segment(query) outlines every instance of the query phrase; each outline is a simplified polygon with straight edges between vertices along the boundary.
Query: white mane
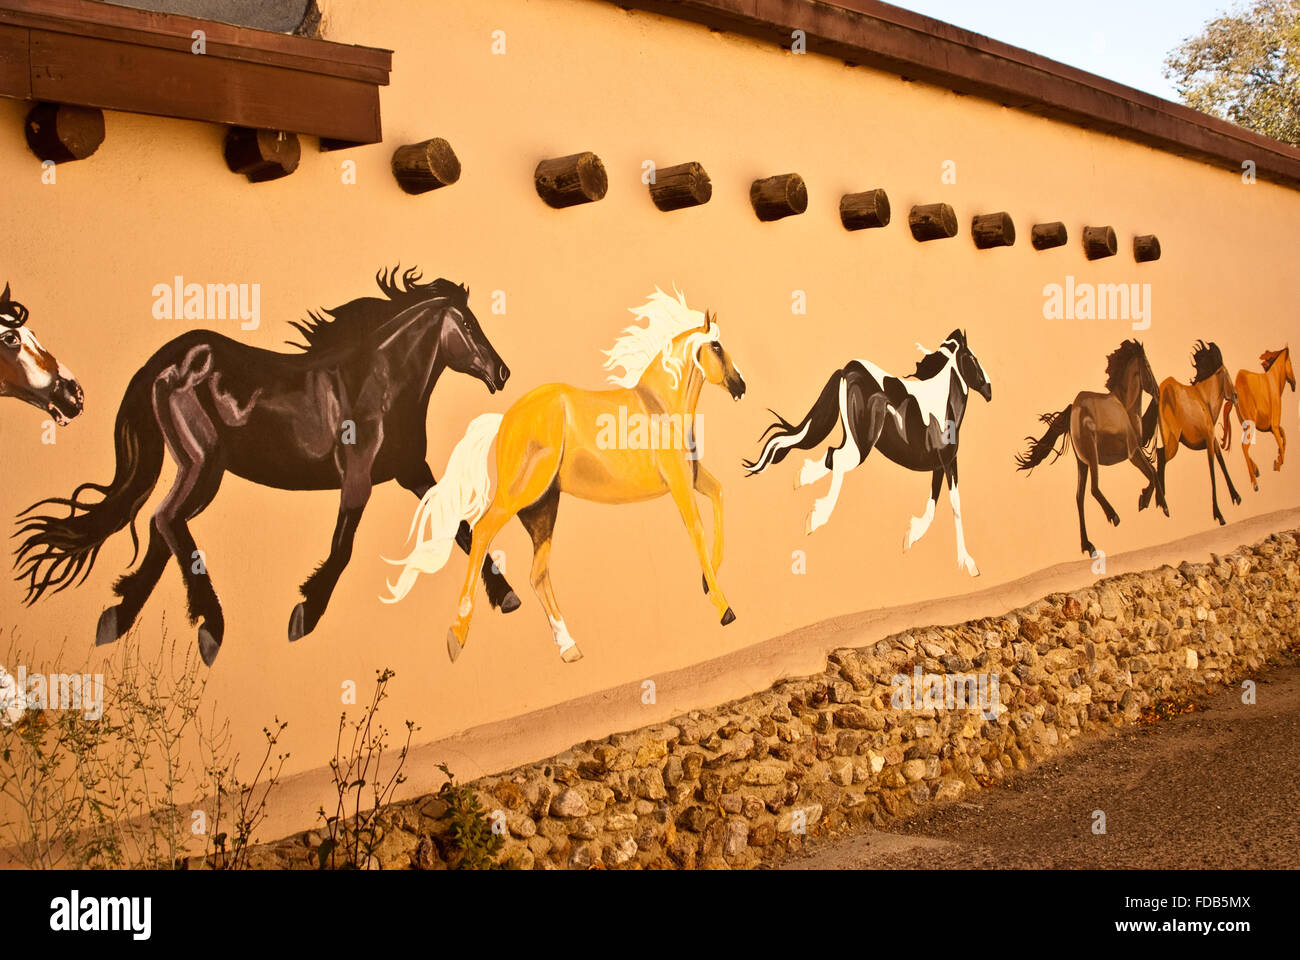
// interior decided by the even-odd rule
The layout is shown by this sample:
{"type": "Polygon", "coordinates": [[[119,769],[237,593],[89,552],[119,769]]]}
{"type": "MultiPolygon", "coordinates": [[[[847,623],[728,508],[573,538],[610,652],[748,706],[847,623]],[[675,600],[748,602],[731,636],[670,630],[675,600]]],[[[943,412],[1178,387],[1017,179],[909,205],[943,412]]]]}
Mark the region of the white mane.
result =
{"type": "MultiPolygon", "coordinates": [[[[688,308],[683,294],[678,290],[675,298],[656,288],[643,306],[628,309],[646,326],[628,326],[609,350],[602,351],[606,357],[603,367],[607,370],[624,369],[623,375],[610,374],[608,381],[624,388],[635,386],[656,356],[660,357],[663,368],[672,376],[674,389],[679,384],[684,358],[673,356],[672,345],[676,337],[690,330],[699,330],[705,325],[705,314],[688,308]]],[[[707,330],[688,337],[683,351],[699,368],[698,347],[704,342],[717,340],[720,332],[716,323],[711,323],[707,330]]]]}

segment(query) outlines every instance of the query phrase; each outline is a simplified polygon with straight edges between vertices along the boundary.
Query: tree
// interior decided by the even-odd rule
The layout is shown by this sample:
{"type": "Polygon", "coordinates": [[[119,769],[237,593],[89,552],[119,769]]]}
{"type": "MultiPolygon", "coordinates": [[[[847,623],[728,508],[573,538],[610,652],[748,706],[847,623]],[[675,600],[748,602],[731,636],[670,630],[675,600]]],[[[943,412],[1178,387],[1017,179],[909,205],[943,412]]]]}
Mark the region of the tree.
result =
{"type": "Polygon", "coordinates": [[[1252,8],[1239,8],[1208,23],[1201,34],[1183,42],[1166,59],[1164,75],[1174,82],[1184,103],[1193,108],[1230,121],[1251,130],[1291,144],[1300,145],[1300,0],[1256,0],[1252,8]]]}

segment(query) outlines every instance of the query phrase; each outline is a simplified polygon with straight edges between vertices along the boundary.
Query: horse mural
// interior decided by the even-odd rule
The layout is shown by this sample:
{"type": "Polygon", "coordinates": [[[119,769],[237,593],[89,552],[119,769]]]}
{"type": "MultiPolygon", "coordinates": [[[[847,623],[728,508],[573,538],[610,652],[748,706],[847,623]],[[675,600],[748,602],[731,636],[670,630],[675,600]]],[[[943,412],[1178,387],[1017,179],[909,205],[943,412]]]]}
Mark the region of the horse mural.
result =
{"type": "MultiPolygon", "coordinates": [[[[118,413],[115,429],[116,471],[110,484],[83,483],[69,497],[42,500],[20,514],[19,580],[27,580],[28,603],[85,579],[106,539],[129,524],[137,558],[140,545],[133,522],[159,478],[165,450],[177,464],[176,481],[152,517],[146,554],[138,569],[120,578],[114,588],[121,601],[101,614],[95,642],[112,643],[129,629],[164,570],[168,555],[176,557],[186,584],[190,622],[197,623],[200,655],[211,666],[224,638],[224,616],[205,564],[196,571],[197,546],[186,523],[212,503],[226,471],[262,485],[285,490],[341,490],[341,500],[328,558],[301,586],[302,598],[289,615],[288,638],[293,642],[315,629],[352,551],[353,538],[373,485],[393,479],[420,498],[437,482],[425,460],[427,406],[433,387],[445,368],[478,378],[492,394],[504,387],[510,372],[484,334],[468,305],[468,289],[443,279],[422,283],[414,270],[382,272],[375,278],[384,297],[363,297],[293,324],[306,340],[295,355],[254,348],[209,331],[191,331],[164,345],[131,379],[118,413]],[[68,507],[68,516],[35,515],[46,504],[68,507]],[[100,494],[97,500],[82,499],[87,490],[100,494]]],[[[506,580],[486,562],[481,569],[492,605],[508,613],[520,604],[506,580]]],[[[463,550],[470,547],[467,527],[456,538],[463,550]]]]}
{"type": "MultiPolygon", "coordinates": [[[[1257,493],[1259,469],[1250,456],[1250,447],[1259,433],[1272,433],[1279,447],[1273,470],[1279,471],[1284,461],[1287,438],[1281,424],[1283,386],[1289,385],[1295,393],[1296,381],[1288,347],[1284,346],[1281,350],[1264,352],[1260,358],[1264,373],[1240,369],[1235,380],[1237,396],[1236,409],[1239,421],[1243,424],[1242,452],[1248,468],[1248,478],[1257,493]],[[1245,434],[1247,423],[1251,428],[1251,437],[1245,434]]],[[[1225,433],[1228,429],[1227,422],[1228,408],[1225,407],[1225,433]]]]}
{"type": "Polygon", "coordinates": [[[783,460],[791,449],[813,449],[839,425],[843,432],[839,446],[831,446],[823,458],[805,460],[793,483],[796,489],[832,475],[828,495],[817,500],[804,526],[808,535],[828,521],[837,502],[844,476],[861,464],[873,449],[879,449],[888,459],[910,470],[931,472],[931,494],[923,517],[913,518],[902,546],[905,552],[928,531],[943,484],[947,482],[955,522],[958,565],[975,577],[980,572],[965,546],[958,482],[959,433],[972,390],[991,402],[991,384],[978,358],[969,348],[965,332],[955,329],[934,352],[926,351],[911,378],[892,376],[869,361],[855,360],[831,375],[808,415],[797,426],[780,417],[759,439],[766,442],[757,460],[743,463],[752,476],[783,460]]]}
{"type": "MultiPolygon", "coordinates": [[[[607,378],[617,387],[599,392],[550,383],[530,391],[503,414],[484,414],[473,420],[451,455],[443,482],[425,494],[410,526],[415,545],[402,561],[389,561],[402,568],[385,602],[397,602],[407,595],[420,574],[437,572],[449,558],[451,536],[463,522],[473,525],[469,572],[487,557],[493,538],[517,514],[532,539],[534,554],[531,577],[563,662],[576,662],[582,655],[567,627],[550,582],[549,564],[551,541],[561,493],[604,504],[624,504],[671,496],[681,515],[702,568],[704,589],[724,626],[736,619],[716,579],[723,548],[722,484],[699,462],[695,411],[705,382],[724,387],[736,401],[743,397],[746,385],[721,342],[720,328],[712,315],[689,309],[681,293],[674,298],[657,289],[644,305],[630,310],[645,326],[629,326],[606,354],[605,370],[624,370],[607,378]],[[713,507],[714,535],[710,553],[694,493],[708,497],[713,507]],[[488,468],[489,452],[495,441],[496,494],[492,495],[488,468]],[[650,433],[627,434],[633,441],[623,441],[623,423],[634,421],[650,433]],[[670,442],[654,441],[654,424],[669,429],[670,442]]],[[[446,635],[448,654],[454,662],[465,645],[474,607],[475,577],[466,574],[454,623],[446,635]]]]}
{"type": "Polygon", "coordinates": [[[45,411],[60,425],[65,425],[83,411],[83,391],[74,376],[43,347],[30,328],[25,326],[29,313],[25,306],[11,298],[10,286],[7,282],[0,298],[0,396],[14,397],[45,411]]]}
{"type": "Polygon", "coordinates": [[[1128,339],[1107,357],[1106,393],[1080,392],[1072,403],[1059,412],[1043,414],[1039,420],[1049,426],[1042,438],[1026,437],[1030,447],[1015,459],[1019,470],[1031,471],[1051,453],[1053,463],[1073,445],[1078,473],[1076,496],[1082,551],[1091,557],[1097,553],[1087,534],[1084,510],[1085,486],[1090,480],[1090,489],[1111,524],[1118,527],[1121,519],[1099,489],[1099,466],[1129,461],[1140,470],[1149,483],[1139,497],[1139,511],[1147,507],[1154,492],[1158,506],[1169,516],[1162,475],[1152,463],[1146,448],[1159,442],[1156,429],[1159,412],[1159,390],[1141,342],[1128,339]],[[1145,393],[1153,398],[1144,415],[1141,411],[1141,401],[1145,393]]]}
{"type": "Polygon", "coordinates": [[[1215,467],[1216,461],[1222,472],[1234,506],[1242,502],[1227,471],[1219,441],[1215,437],[1214,428],[1221,409],[1223,413],[1223,446],[1230,446],[1230,408],[1236,405],[1237,394],[1216,344],[1197,340],[1192,357],[1195,374],[1191,385],[1182,384],[1170,376],[1160,384],[1159,423],[1162,441],[1156,455],[1160,484],[1163,489],[1166,463],[1175,457],[1180,446],[1206,451],[1210,474],[1213,515],[1220,525],[1227,524],[1218,506],[1215,467]]]}

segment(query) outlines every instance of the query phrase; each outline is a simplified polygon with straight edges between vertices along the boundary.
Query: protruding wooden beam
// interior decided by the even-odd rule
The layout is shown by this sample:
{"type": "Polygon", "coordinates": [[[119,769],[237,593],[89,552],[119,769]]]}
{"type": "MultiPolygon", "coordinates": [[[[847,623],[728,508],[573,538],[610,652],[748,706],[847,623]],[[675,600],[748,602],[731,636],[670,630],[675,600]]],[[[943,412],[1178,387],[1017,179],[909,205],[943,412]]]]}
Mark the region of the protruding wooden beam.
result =
{"type": "Polygon", "coordinates": [[[1117,252],[1117,237],[1113,228],[1109,226],[1102,227],[1085,227],[1083,233],[1083,243],[1086,255],[1089,260],[1095,260],[1114,256],[1117,252]]]}
{"type": "Polygon", "coordinates": [[[245,175],[250,182],[265,182],[289,175],[298,167],[301,151],[297,135],[288,132],[242,127],[232,127],[227,133],[224,143],[224,156],[229,169],[233,172],[245,175]]]}
{"type": "Polygon", "coordinates": [[[882,188],[842,196],[840,203],[840,218],[845,229],[850,231],[883,227],[889,224],[891,217],[891,209],[886,192],[882,188]]]}
{"type": "Polygon", "coordinates": [[[25,123],[25,132],[28,145],[41,160],[60,163],[83,159],[93,154],[103,141],[105,133],[103,114],[98,108],[43,102],[37,104],[28,112],[25,123]]]}
{"type": "Polygon", "coordinates": [[[598,156],[589,151],[558,158],[548,159],[539,162],[534,173],[536,190],[543,200],[553,208],[563,208],[598,201],[607,193],[608,181],[606,171],[598,156]]]}
{"type": "Polygon", "coordinates": [[[418,195],[456,182],[460,178],[461,166],[450,144],[443,138],[433,138],[422,142],[401,146],[394,151],[391,160],[392,172],[402,190],[409,194],[418,195]]]}
{"type": "Polygon", "coordinates": [[[1134,236],[1133,244],[1135,260],[1140,263],[1156,261],[1161,258],[1161,246],[1158,238],[1154,235],[1134,236]]]}
{"type": "Polygon", "coordinates": [[[953,208],[945,203],[912,206],[909,215],[909,224],[913,237],[919,242],[924,242],[955,237],[959,231],[958,222],[953,208]]]}
{"type": "Polygon", "coordinates": [[[655,170],[654,181],[649,184],[649,193],[658,210],[666,212],[706,204],[712,197],[712,187],[710,179],[703,166],[695,161],[655,170]]]}
{"type": "Polygon", "coordinates": [[[1068,230],[1062,221],[1034,224],[1031,233],[1031,243],[1035,250],[1041,251],[1063,246],[1068,242],[1068,230]]]}
{"type": "Polygon", "coordinates": [[[972,219],[972,234],[976,247],[981,250],[999,247],[1009,247],[1015,245],[1016,235],[1014,223],[1010,215],[1004,211],[992,214],[978,215],[972,219]]]}
{"type": "Polygon", "coordinates": [[[807,209],[808,199],[806,186],[801,176],[795,172],[756,180],[752,182],[750,190],[750,200],[759,221],[769,222],[804,213],[807,209]]]}

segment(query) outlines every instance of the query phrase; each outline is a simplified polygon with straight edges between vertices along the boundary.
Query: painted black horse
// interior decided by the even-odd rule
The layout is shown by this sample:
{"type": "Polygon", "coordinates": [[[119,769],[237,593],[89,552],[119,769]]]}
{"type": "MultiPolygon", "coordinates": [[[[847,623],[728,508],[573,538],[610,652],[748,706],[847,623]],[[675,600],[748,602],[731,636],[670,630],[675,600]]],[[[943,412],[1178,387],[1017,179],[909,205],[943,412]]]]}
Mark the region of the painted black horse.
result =
{"type": "Polygon", "coordinates": [[[860,465],[874,448],[907,469],[932,473],[931,493],[924,516],[913,518],[903,546],[905,552],[927,531],[933,519],[937,500],[946,479],[956,527],[958,565],[976,577],[979,572],[965,545],[958,488],[958,438],[971,390],[991,401],[991,384],[981,364],[968,345],[964,331],[954,330],[934,352],[926,351],[913,376],[905,378],[890,375],[869,361],[855,360],[833,373],[807,416],[797,425],[780,418],[759,438],[766,441],[758,460],[743,462],[752,476],[781,461],[791,449],[813,449],[840,426],[843,438],[820,459],[806,459],[795,481],[796,489],[832,475],[828,495],[817,500],[806,522],[808,535],[828,521],[837,501],[844,476],[860,465]]]}
{"type": "MultiPolygon", "coordinates": [[[[395,479],[419,499],[436,482],[426,460],[426,413],[431,391],[445,368],[479,378],[493,394],[504,387],[510,372],[489,342],[468,305],[468,290],[445,279],[422,283],[416,270],[378,274],[382,297],[363,297],[294,324],[306,341],[298,355],[256,349],[211,331],[191,331],[167,343],[131,378],[115,426],[116,470],[110,484],[82,483],[69,498],[44,499],[20,514],[19,581],[26,580],[29,605],[52,587],[56,592],[86,578],[105,540],[128,524],[139,556],[134,520],[158,481],[165,449],[178,466],[177,479],[153,516],[147,550],[139,568],[118,580],[114,590],[122,600],[99,617],[96,643],[112,643],[129,629],[161,576],[169,554],[177,559],[187,588],[190,622],[197,622],[200,655],[211,666],[225,633],[222,608],[187,522],[211,504],[227,471],[262,485],[285,490],[341,490],[341,502],[328,558],[304,583],[287,630],[291,642],[314,630],[351,555],[354,536],[373,485],[395,479]],[[35,515],[47,503],[68,508],[68,516],[35,515]],[[96,501],[82,499],[87,490],[100,494],[96,501]]],[[[482,572],[491,604],[509,613],[520,599],[488,561],[482,572]]],[[[467,551],[472,541],[463,524],[456,541],[467,551]]]]}

